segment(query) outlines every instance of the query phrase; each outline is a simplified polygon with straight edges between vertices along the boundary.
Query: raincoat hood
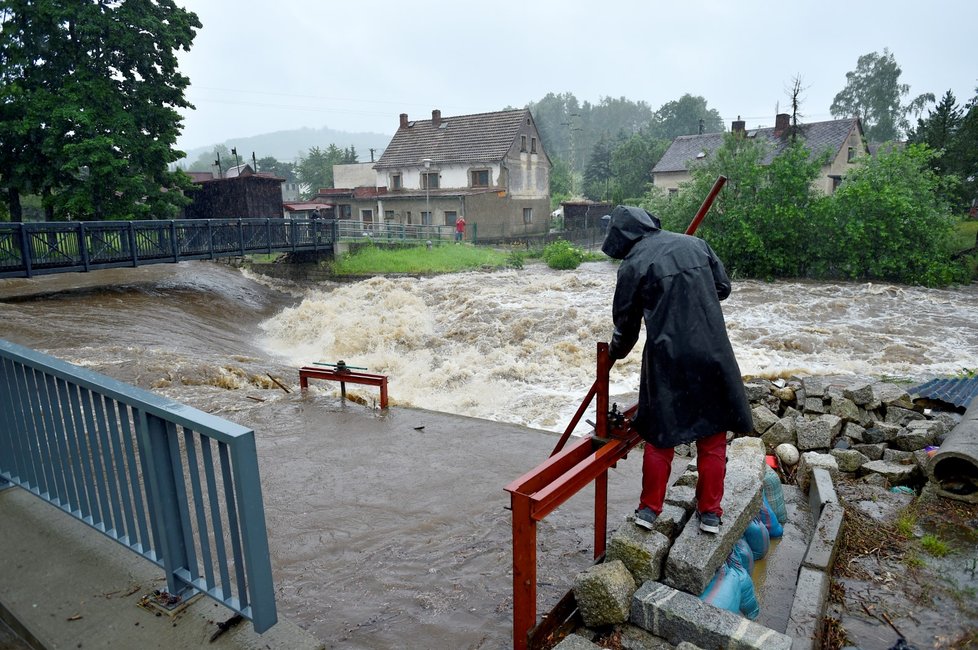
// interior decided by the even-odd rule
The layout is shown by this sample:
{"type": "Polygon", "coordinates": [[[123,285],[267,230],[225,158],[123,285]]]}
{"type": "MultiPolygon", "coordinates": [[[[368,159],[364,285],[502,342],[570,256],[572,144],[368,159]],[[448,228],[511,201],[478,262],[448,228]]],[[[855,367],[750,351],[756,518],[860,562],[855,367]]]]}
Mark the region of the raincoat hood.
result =
{"type": "Polygon", "coordinates": [[[637,207],[619,205],[612,211],[608,230],[601,250],[612,259],[624,259],[636,242],[652,232],[660,230],[661,226],[659,219],[641,208],[637,207]]]}

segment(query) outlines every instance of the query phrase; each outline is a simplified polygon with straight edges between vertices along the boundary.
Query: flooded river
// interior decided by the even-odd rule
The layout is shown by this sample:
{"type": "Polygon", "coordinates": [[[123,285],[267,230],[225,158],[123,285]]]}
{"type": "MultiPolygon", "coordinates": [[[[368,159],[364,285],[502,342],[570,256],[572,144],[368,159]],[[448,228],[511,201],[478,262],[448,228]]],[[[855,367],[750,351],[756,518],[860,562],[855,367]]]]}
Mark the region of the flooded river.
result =
{"type": "MultiPolygon", "coordinates": [[[[428,278],[378,278],[343,284],[299,285],[261,278],[222,264],[201,262],[0,281],[0,337],[34,348],[256,429],[280,611],[334,647],[504,647],[510,643],[511,597],[509,512],[503,486],[547,457],[555,437],[519,427],[561,432],[594,379],[595,342],[608,339],[616,267],[594,262],[567,273],[533,265],[522,271],[453,274],[428,278]],[[296,389],[298,365],[339,360],[390,376],[391,405],[425,410],[394,409],[386,415],[370,408],[377,398],[375,388],[347,388],[363,405],[339,402],[334,386],[321,382],[308,396],[282,391],[270,377],[296,389]],[[479,419],[450,419],[433,412],[451,413],[479,419]]],[[[734,347],[744,375],[840,374],[881,375],[919,380],[978,367],[978,285],[938,290],[889,285],[738,281],[723,308],[734,347]]],[[[586,497],[581,506],[564,508],[542,530],[541,557],[548,551],[579,569],[587,565],[588,537],[586,497]],[[560,527],[566,533],[551,543],[547,536],[560,527]]],[[[637,495],[637,466],[629,459],[612,482],[614,507],[626,513],[637,495]]],[[[612,371],[613,393],[625,395],[637,390],[641,345],[612,371]]],[[[541,606],[567,589],[565,567],[558,563],[541,567],[541,606]]]]}

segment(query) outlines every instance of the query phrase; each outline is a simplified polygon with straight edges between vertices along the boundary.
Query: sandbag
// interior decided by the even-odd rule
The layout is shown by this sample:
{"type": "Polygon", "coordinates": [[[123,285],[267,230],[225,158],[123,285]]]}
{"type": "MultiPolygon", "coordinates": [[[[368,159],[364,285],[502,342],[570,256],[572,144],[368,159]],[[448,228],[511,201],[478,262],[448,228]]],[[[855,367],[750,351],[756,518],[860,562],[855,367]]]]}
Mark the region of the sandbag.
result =
{"type": "Polygon", "coordinates": [[[782,485],[776,472],[769,466],[765,468],[765,474],[763,478],[763,492],[769,503],[779,522],[783,525],[787,522],[787,513],[784,498],[782,485]]]}
{"type": "Polygon", "coordinates": [[[755,516],[749,523],[746,529],[743,537],[749,545],[755,560],[761,560],[766,554],[770,545],[770,537],[767,529],[761,521],[759,516],[755,516]]]}
{"type": "Polygon", "coordinates": [[[739,583],[740,595],[739,612],[750,620],[755,620],[758,616],[760,611],[752,578],[753,556],[749,549],[742,551],[735,546],[725,563],[731,568],[739,583]]]}
{"type": "Polygon", "coordinates": [[[766,495],[762,494],[762,506],[758,515],[761,521],[767,529],[771,539],[781,538],[783,534],[783,527],[776,516],[768,500],[766,495]]]}
{"type": "Polygon", "coordinates": [[[731,566],[725,562],[720,566],[700,597],[702,601],[724,610],[739,614],[741,603],[741,578],[731,566]]]}

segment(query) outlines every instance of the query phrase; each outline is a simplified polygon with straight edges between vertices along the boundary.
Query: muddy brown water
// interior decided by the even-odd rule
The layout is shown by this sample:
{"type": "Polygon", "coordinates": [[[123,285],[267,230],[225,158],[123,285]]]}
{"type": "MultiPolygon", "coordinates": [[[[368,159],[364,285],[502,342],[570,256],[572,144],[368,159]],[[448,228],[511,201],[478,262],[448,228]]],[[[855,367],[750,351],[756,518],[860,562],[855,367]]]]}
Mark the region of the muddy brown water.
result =
{"type": "MultiPolygon", "coordinates": [[[[261,279],[221,264],[203,262],[0,281],[0,337],[155,391],[256,430],[278,607],[331,647],[505,647],[511,643],[511,539],[506,484],[543,461],[594,379],[594,343],[608,339],[615,267],[597,262],[567,273],[534,266],[523,272],[463,273],[431,278],[373,279],[339,285],[300,286],[261,279]],[[281,391],[267,375],[297,389],[297,365],[340,359],[390,376],[391,411],[373,411],[376,389],[347,388],[362,404],[340,402],[336,388],[320,382],[306,395],[281,391]]],[[[872,374],[924,379],[978,365],[978,285],[938,291],[886,285],[740,282],[723,308],[742,371],[747,375],[872,374]]],[[[547,609],[568,589],[573,573],[590,565],[592,495],[585,491],[540,524],[539,609],[547,609]]],[[[612,527],[633,509],[638,489],[639,461],[631,456],[615,470],[610,482],[612,527]]],[[[638,386],[640,347],[612,370],[613,393],[631,393],[638,386]]]]}

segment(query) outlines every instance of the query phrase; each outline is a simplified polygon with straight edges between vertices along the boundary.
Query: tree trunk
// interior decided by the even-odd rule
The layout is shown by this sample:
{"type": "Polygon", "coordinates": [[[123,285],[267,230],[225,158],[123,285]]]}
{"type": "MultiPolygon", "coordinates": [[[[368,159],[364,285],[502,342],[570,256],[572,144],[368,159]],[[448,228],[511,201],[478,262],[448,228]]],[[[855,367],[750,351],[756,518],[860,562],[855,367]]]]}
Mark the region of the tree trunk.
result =
{"type": "Polygon", "coordinates": [[[15,188],[8,188],[8,204],[10,216],[12,222],[23,222],[23,212],[20,200],[19,191],[15,188]]]}

